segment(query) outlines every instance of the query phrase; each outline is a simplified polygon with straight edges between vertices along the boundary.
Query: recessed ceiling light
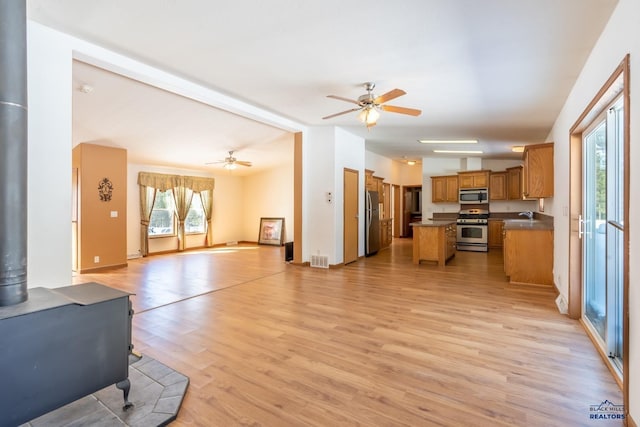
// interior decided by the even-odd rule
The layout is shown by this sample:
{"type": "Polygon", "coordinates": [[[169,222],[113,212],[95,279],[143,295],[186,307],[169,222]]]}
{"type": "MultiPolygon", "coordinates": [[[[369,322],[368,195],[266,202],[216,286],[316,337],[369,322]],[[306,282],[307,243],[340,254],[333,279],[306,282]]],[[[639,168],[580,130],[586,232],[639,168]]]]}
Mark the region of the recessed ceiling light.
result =
{"type": "Polygon", "coordinates": [[[421,139],[417,141],[424,144],[474,144],[478,143],[478,139],[458,140],[435,140],[421,139]]]}
{"type": "Polygon", "coordinates": [[[483,152],[484,151],[476,150],[433,150],[434,153],[458,154],[482,154],[483,152]]]}
{"type": "Polygon", "coordinates": [[[517,152],[519,153],[524,152],[524,146],[513,146],[512,148],[512,152],[517,152]]]}

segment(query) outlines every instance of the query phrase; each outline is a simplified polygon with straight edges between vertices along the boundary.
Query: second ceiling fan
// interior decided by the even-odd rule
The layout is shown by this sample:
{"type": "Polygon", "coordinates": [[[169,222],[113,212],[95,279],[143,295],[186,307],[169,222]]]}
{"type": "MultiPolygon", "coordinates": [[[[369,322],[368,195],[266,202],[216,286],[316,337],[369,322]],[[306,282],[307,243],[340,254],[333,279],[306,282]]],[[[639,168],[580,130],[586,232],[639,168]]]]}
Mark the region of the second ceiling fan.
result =
{"type": "Polygon", "coordinates": [[[355,111],[360,111],[359,116],[360,120],[369,128],[376,125],[377,120],[380,115],[379,110],[415,116],[421,115],[421,110],[403,107],[388,105],[384,103],[406,94],[406,92],[400,89],[394,89],[382,95],[376,97],[372,92],[375,87],[375,83],[369,82],[364,85],[367,93],[354,100],[334,95],[328,95],[327,97],[352,103],[358,105],[358,107],[347,110],[324,117],[322,119],[328,119],[355,111]]]}
{"type": "Polygon", "coordinates": [[[229,156],[224,159],[219,161],[206,163],[207,165],[212,164],[223,164],[223,168],[231,170],[234,169],[239,165],[248,167],[252,167],[252,163],[248,161],[244,161],[238,160],[233,156],[234,152],[233,150],[228,152],[229,156]]]}

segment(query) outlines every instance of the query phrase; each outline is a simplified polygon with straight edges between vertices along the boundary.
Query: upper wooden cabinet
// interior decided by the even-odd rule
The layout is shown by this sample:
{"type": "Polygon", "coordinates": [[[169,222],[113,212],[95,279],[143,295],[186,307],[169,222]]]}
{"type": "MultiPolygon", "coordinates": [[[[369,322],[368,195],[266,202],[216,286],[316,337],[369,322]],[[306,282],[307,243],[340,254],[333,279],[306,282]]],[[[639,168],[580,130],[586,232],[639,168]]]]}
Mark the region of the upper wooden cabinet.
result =
{"type": "Polygon", "coordinates": [[[539,198],[552,197],[554,192],[554,143],[546,143],[526,146],[523,156],[524,165],[523,170],[523,193],[524,197],[533,198],[539,198]]]}
{"type": "Polygon", "coordinates": [[[522,166],[517,166],[506,169],[507,177],[507,200],[518,200],[523,198],[522,189],[522,166]]]}
{"type": "Polygon", "coordinates": [[[493,172],[490,174],[489,197],[490,201],[501,200],[507,200],[507,172],[493,172]]]}
{"type": "Polygon", "coordinates": [[[373,177],[373,175],[374,171],[365,169],[365,187],[367,191],[377,191],[376,185],[377,185],[373,177]]]}
{"type": "Polygon", "coordinates": [[[432,203],[458,203],[458,175],[450,175],[448,176],[437,176],[431,177],[432,183],[432,203]]]}
{"type": "Polygon", "coordinates": [[[373,176],[374,171],[365,169],[365,184],[366,190],[371,191],[377,191],[382,201],[384,194],[384,183],[383,185],[384,178],[373,176]]]}
{"type": "Polygon", "coordinates": [[[458,180],[459,188],[485,188],[489,187],[489,181],[490,171],[486,170],[480,171],[467,171],[458,173],[458,180]]]}

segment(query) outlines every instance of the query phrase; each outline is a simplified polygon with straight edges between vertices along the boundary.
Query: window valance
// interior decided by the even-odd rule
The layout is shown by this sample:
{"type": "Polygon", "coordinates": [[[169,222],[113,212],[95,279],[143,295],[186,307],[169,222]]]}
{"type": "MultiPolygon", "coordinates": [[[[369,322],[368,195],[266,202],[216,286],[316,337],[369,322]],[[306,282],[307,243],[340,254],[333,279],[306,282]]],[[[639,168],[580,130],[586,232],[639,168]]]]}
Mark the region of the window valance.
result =
{"type": "Polygon", "coordinates": [[[154,188],[163,191],[174,188],[181,187],[189,189],[195,192],[200,192],[214,189],[215,182],[214,178],[210,178],[190,176],[173,175],[147,172],[139,172],[138,177],[138,184],[142,186],[154,188]]]}

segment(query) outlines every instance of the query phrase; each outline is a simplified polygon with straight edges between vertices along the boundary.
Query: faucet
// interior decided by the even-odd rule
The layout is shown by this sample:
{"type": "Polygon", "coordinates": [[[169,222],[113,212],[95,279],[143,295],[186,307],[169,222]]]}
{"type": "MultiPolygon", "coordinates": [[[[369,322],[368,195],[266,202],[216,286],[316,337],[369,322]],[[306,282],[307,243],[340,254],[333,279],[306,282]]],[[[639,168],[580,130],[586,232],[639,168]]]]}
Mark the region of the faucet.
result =
{"type": "Polygon", "coordinates": [[[526,216],[531,222],[533,219],[533,215],[534,215],[532,211],[524,211],[519,213],[519,216],[526,216]]]}

